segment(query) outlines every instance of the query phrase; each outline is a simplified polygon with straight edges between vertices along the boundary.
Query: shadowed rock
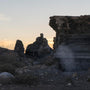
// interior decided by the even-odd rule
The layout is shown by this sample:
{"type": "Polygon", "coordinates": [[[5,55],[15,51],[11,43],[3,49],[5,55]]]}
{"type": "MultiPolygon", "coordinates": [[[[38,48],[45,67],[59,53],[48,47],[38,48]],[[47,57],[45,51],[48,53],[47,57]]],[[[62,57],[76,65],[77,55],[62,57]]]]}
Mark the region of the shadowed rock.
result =
{"type": "Polygon", "coordinates": [[[8,50],[9,49],[0,47],[0,54],[4,53],[2,52],[7,52],[8,50]]]}
{"type": "Polygon", "coordinates": [[[14,51],[18,53],[20,56],[24,56],[24,48],[23,44],[21,40],[17,40],[15,46],[14,51]]]}
{"type": "Polygon", "coordinates": [[[12,83],[15,78],[11,73],[7,72],[3,72],[1,73],[0,74],[0,83],[3,84],[8,84],[12,83]]]}
{"type": "Polygon", "coordinates": [[[59,58],[60,59],[60,63],[63,68],[68,71],[79,70],[88,70],[86,69],[90,68],[90,15],[85,15],[83,16],[56,16],[50,17],[50,20],[49,25],[54,29],[56,33],[56,37],[54,37],[54,43],[55,57],[59,58]]]}
{"type": "Polygon", "coordinates": [[[31,57],[43,57],[50,54],[52,51],[53,50],[49,47],[47,39],[43,37],[43,34],[41,32],[40,37],[37,37],[35,42],[34,43],[27,46],[26,51],[26,55],[30,56],[31,57]]]}
{"type": "Polygon", "coordinates": [[[60,45],[63,41],[64,43],[64,41],[67,37],[67,35],[71,35],[72,36],[74,34],[78,35],[81,34],[90,34],[90,16],[88,15],[84,15],[86,16],[54,16],[50,17],[50,20],[49,25],[55,30],[56,34],[56,38],[54,38],[54,42],[56,42],[54,44],[56,45],[54,45],[57,49],[58,45],[60,45]]]}

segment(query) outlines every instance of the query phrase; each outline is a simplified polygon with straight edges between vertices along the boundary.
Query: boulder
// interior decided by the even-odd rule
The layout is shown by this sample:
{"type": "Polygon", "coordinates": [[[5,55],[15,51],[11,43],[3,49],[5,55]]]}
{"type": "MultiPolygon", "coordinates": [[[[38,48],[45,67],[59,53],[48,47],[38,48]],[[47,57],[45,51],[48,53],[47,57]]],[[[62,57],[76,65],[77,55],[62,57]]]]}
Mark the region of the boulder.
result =
{"type": "Polygon", "coordinates": [[[24,56],[24,46],[21,40],[17,40],[15,46],[14,51],[18,53],[20,56],[24,56]]]}
{"type": "Polygon", "coordinates": [[[14,75],[10,74],[12,73],[7,72],[4,72],[0,73],[0,83],[2,84],[6,84],[13,83],[11,82],[15,79],[14,75]]]}

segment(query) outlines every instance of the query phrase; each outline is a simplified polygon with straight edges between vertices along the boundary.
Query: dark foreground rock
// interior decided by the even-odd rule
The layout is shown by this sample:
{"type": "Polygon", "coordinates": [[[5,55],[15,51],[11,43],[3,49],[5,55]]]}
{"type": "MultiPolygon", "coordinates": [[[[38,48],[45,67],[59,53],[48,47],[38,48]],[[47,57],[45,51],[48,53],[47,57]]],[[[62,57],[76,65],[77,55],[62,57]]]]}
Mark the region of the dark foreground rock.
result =
{"type": "Polygon", "coordinates": [[[34,63],[34,61],[32,59],[23,57],[21,58],[16,52],[8,50],[6,50],[2,48],[2,51],[5,51],[1,54],[0,55],[0,73],[1,71],[0,76],[0,90],[47,90],[45,89],[50,90],[80,90],[80,89],[83,90],[89,90],[90,88],[90,72],[89,70],[84,72],[62,72],[58,69],[57,68],[55,63],[53,63],[53,58],[51,57],[43,58],[47,60],[45,61],[43,61],[42,64],[38,63],[39,64],[32,64],[32,65],[30,64],[31,62],[34,63]],[[14,68],[13,71],[15,72],[11,72],[11,69],[14,68]],[[4,67],[2,68],[1,69],[1,64],[4,67]],[[5,64],[9,67],[4,66],[5,64]],[[10,67],[8,66],[12,65],[12,67],[10,67]],[[25,65],[22,65],[23,64],[25,65]]]}
{"type": "Polygon", "coordinates": [[[1,51],[0,56],[0,72],[9,72],[14,74],[16,69],[17,68],[24,67],[26,65],[31,65],[31,61],[33,60],[23,57],[19,57],[21,56],[16,52],[12,51],[14,50],[9,50],[4,48],[0,48],[0,53],[1,51]]]}
{"type": "Polygon", "coordinates": [[[42,82],[44,83],[40,83],[37,85],[33,85],[29,86],[31,85],[21,84],[14,84],[4,85],[0,85],[0,89],[3,90],[47,90],[45,89],[50,90],[90,90],[90,81],[88,80],[87,82],[87,76],[90,75],[90,74],[87,73],[89,72],[84,72],[74,73],[70,73],[64,72],[66,73],[60,73],[53,78],[57,78],[55,80],[52,78],[51,80],[52,74],[49,80],[46,78],[44,79],[47,80],[47,81],[42,82]]]}

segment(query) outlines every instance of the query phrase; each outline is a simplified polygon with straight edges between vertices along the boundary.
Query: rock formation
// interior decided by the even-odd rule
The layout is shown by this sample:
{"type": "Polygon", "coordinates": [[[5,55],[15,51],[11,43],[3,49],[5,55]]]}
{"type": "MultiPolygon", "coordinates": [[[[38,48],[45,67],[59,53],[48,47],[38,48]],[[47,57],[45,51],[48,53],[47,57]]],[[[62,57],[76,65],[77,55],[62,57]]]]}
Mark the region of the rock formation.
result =
{"type": "Polygon", "coordinates": [[[14,50],[16,52],[21,56],[24,56],[24,48],[23,44],[21,40],[17,40],[16,43],[14,50]]]}
{"type": "Polygon", "coordinates": [[[40,37],[37,37],[35,42],[34,43],[27,46],[26,51],[26,55],[28,55],[30,57],[43,57],[50,54],[52,50],[49,46],[48,43],[47,39],[43,37],[43,34],[41,32],[40,37]]]}
{"type": "Polygon", "coordinates": [[[56,16],[50,17],[50,21],[49,25],[54,29],[56,33],[56,37],[54,37],[54,44],[55,56],[59,58],[60,58],[60,64],[64,69],[68,71],[77,70],[88,70],[86,69],[90,68],[90,16],[88,15],[84,15],[86,16],[56,16]]]}

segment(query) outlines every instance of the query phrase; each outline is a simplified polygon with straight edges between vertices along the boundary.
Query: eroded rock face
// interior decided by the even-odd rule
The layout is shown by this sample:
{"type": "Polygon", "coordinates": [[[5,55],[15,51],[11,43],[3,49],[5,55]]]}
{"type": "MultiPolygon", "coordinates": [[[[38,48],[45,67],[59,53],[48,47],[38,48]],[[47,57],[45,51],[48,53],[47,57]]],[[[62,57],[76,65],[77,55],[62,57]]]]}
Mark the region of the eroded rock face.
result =
{"type": "Polygon", "coordinates": [[[24,46],[21,40],[17,40],[16,43],[14,50],[16,52],[21,56],[24,56],[24,46]]]}
{"type": "Polygon", "coordinates": [[[54,48],[57,48],[59,44],[60,44],[65,41],[66,37],[67,39],[67,35],[79,34],[77,35],[82,34],[90,34],[90,16],[88,15],[84,15],[86,16],[54,16],[50,17],[50,20],[49,25],[54,29],[56,33],[56,37],[54,39],[54,43],[55,41],[54,45],[55,43],[54,48]]]}
{"type": "Polygon", "coordinates": [[[59,64],[60,62],[61,67],[63,67],[63,69],[67,71],[82,70],[88,70],[86,69],[90,68],[90,16],[88,15],[84,15],[86,16],[56,16],[50,17],[50,21],[49,25],[54,29],[56,33],[56,37],[54,37],[54,44],[55,56],[60,59],[60,60],[59,64]]]}
{"type": "Polygon", "coordinates": [[[41,32],[40,37],[37,37],[35,42],[34,43],[27,46],[26,51],[26,55],[30,56],[31,57],[43,57],[51,53],[52,49],[49,47],[47,39],[43,37],[43,34],[41,32]]]}

